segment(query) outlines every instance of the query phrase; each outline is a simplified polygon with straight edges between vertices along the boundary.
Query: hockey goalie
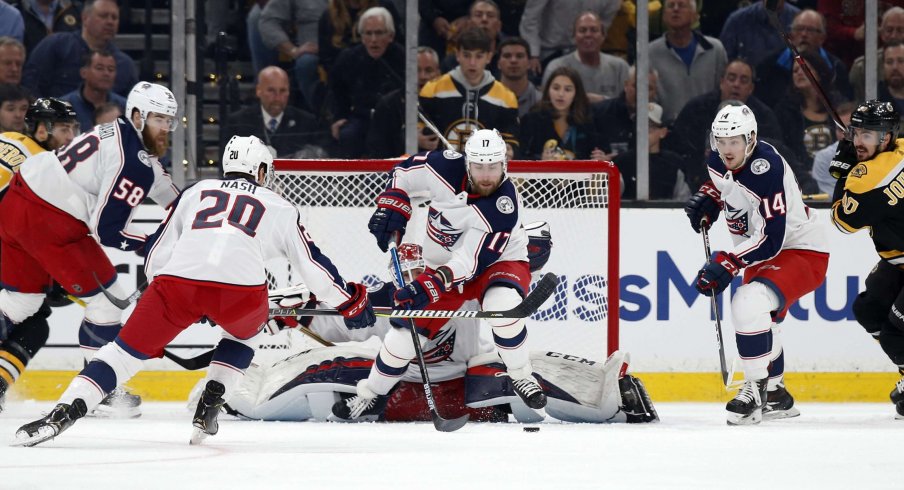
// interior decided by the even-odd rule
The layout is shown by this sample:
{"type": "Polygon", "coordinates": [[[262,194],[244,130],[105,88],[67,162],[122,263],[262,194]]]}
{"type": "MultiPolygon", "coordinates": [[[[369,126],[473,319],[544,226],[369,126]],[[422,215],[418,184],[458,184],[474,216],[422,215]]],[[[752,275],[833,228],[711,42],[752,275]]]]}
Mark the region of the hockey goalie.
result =
{"type": "MultiPolygon", "coordinates": [[[[641,381],[627,373],[629,358],[628,353],[616,351],[604,363],[556,352],[537,351],[530,354],[534,373],[549,397],[545,412],[529,408],[515,392],[487,329],[478,328],[478,319],[455,318],[420,320],[442,323],[439,334],[423,342],[423,351],[439,413],[448,419],[468,414],[473,421],[508,421],[510,413],[518,423],[536,423],[548,416],[562,421],[598,423],[613,422],[653,422],[659,419],[641,381]]],[[[379,318],[373,327],[349,331],[338,316],[299,317],[273,318],[268,327],[273,331],[284,328],[306,329],[328,343],[341,344],[303,351],[277,361],[252,365],[240,386],[227,402],[227,412],[249,419],[291,421],[314,420],[338,420],[330,413],[333,403],[355,395],[358,381],[367,378],[379,348],[379,342],[366,342],[373,337],[382,338],[391,327],[388,318],[379,318]]],[[[412,364],[390,396],[383,413],[363,420],[398,421],[431,421],[417,365],[412,364]]],[[[549,258],[552,244],[548,224],[541,222],[528,225],[530,266],[533,273],[539,271],[549,258]]],[[[318,301],[302,285],[271,292],[271,301],[285,308],[317,307],[318,301]]],[[[417,276],[424,268],[420,245],[404,244],[398,248],[401,267],[406,274],[417,276]]],[[[391,306],[396,284],[384,283],[368,290],[372,305],[391,306]]],[[[478,309],[476,302],[461,306],[465,309],[478,309]]]]}

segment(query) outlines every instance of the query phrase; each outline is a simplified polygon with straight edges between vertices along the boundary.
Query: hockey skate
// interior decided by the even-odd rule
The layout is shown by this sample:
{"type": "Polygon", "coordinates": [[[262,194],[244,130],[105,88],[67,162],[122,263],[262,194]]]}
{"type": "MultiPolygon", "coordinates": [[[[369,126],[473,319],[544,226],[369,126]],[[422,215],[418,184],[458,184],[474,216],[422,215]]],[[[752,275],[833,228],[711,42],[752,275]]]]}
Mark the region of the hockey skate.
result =
{"type": "Polygon", "coordinates": [[[797,417],[801,413],[794,405],[794,399],[786,389],[782,383],[777,385],[777,389],[767,392],[767,401],[763,411],[763,420],[773,420],[797,417]]]}
{"type": "Polygon", "coordinates": [[[77,419],[84,417],[87,411],[85,402],[81,399],[75,399],[71,405],[60,403],[46,416],[38,420],[24,425],[17,430],[15,440],[11,445],[30,447],[54,438],[74,424],[77,419]]]}
{"type": "Polygon", "coordinates": [[[543,409],[547,403],[547,398],[541,387],[532,374],[528,374],[525,376],[516,378],[518,373],[509,372],[514,390],[529,408],[536,410],[543,409]]]}
{"type": "Polygon", "coordinates": [[[117,387],[104,398],[88,415],[89,417],[122,419],[131,418],[136,418],[141,416],[141,411],[140,407],[142,400],[140,396],[130,393],[121,387],[117,387]]]}
{"type": "Polygon", "coordinates": [[[366,385],[366,380],[361,380],[357,386],[357,395],[336,402],[332,407],[332,413],[335,418],[344,421],[356,422],[371,421],[376,421],[382,418],[389,396],[387,395],[378,395],[369,389],[366,385]]]}
{"type": "Polygon", "coordinates": [[[193,445],[199,444],[208,436],[216,435],[218,431],[218,415],[225,402],[223,396],[225,393],[225,388],[223,384],[217,381],[209,380],[199,400],[193,419],[194,430],[189,443],[193,445]]]}
{"type": "Polygon", "coordinates": [[[895,405],[896,413],[895,418],[899,420],[904,420],[904,378],[903,378],[897,382],[895,387],[890,394],[890,399],[895,405]]]}
{"type": "Polygon", "coordinates": [[[728,402],[726,406],[728,425],[748,425],[757,424],[761,422],[763,418],[763,413],[767,400],[767,378],[757,380],[746,380],[734,399],[728,402]]]}
{"type": "Polygon", "coordinates": [[[621,409],[626,414],[626,423],[640,423],[659,422],[658,414],[641,380],[629,374],[625,374],[624,376],[618,379],[618,385],[621,393],[622,403],[621,409]]]}

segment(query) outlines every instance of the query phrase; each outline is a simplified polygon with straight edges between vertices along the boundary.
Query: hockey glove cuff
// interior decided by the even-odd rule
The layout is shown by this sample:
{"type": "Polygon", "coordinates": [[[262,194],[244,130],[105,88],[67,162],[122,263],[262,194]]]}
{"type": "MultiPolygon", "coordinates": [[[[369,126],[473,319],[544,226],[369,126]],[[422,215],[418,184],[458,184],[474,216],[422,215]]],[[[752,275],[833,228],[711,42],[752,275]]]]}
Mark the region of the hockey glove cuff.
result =
{"type": "Polygon", "coordinates": [[[345,324],[348,329],[357,329],[370,327],[375,323],[376,317],[372,306],[368,300],[367,290],[365,286],[361,284],[349,282],[346,289],[351,296],[349,300],[337,307],[337,310],[342,314],[345,319],[345,324]]]}
{"type": "Polygon", "coordinates": [[[379,248],[385,253],[388,249],[389,241],[396,236],[400,239],[405,230],[412,213],[412,209],[409,197],[405,191],[397,188],[388,188],[376,198],[377,209],[369,220],[368,228],[375,237],[379,248]]]}
{"type": "Polygon", "coordinates": [[[729,286],[732,280],[746,265],[743,260],[733,254],[722,252],[716,252],[714,259],[699,271],[695,287],[702,294],[715,294],[717,295],[729,286]]]}
{"type": "Polygon", "coordinates": [[[399,289],[395,292],[394,299],[397,305],[406,309],[423,309],[430,304],[437,302],[446,291],[451,288],[451,280],[452,276],[451,271],[448,267],[442,266],[434,272],[425,272],[416,277],[413,281],[404,287],[399,289]]]}
{"type": "Polygon", "coordinates": [[[715,187],[711,180],[702,185],[698,191],[688,200],[685,207],[685,211],[695,232],[700,233],[703,228],[708,229],[718,218],[722,208],[722,204],[720,192],[715,187]]]}
{"type": "Polygon", "coordinates": [[[852,141],[845,139],[840,141],[837,147],[835,155],[829,165],[829,172],[832,177],[836,179],[841,179],[846,177],[853,168],[858,163],[856,149],[852,141]]]}

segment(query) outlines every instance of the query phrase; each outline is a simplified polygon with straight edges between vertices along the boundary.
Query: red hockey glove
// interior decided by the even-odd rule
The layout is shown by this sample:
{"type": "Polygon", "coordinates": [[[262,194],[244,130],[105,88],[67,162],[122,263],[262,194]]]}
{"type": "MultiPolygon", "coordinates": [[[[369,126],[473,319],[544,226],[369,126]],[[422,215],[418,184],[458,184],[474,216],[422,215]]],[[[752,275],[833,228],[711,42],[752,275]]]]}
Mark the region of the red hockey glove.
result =
{"type": "Polygon", "coordinates": [[[365,286],[361,284],[349,282],[347,285],[347,292],[352,295],[349,300],[337,307],[337,310],[342,314],[345,319],[345,324],[348,329],[355,329],[364,328],[374,325],[376,318],[373,308],[368,299],[367,290],[365,286]]]}
{"type": "Polygon", "coordinates": [[[375,237],[379,248],[385,253],[388,249],[388,244],[394,236],[400,237],[404,235],[405,230],[412,213],[412,209],[409,197],[405,191],[397,188],[388,188],[376,198],[377,209],[369,220],[368,228],[375,237]]]}
{"type": "Polygon", "coordinates": [[[746,266],[743,260],[732,254],[719,251],[710,263],[705,265],[699,272],[695,288],[702,294],[708,295],[712,293],[717,295],[730,285],[733,278],[739,274],[740,270],[746,266]]]}
{"type": "Polygon", "coordinates": [[[702,185],[698,191],[688,200],[685,207],[685,211],[695,232],[700,233],[702,228],[709,229],[713,222],[717,220],[722,208],[722,204],[720,192],[715,187],[711,180],[702,185]]]}

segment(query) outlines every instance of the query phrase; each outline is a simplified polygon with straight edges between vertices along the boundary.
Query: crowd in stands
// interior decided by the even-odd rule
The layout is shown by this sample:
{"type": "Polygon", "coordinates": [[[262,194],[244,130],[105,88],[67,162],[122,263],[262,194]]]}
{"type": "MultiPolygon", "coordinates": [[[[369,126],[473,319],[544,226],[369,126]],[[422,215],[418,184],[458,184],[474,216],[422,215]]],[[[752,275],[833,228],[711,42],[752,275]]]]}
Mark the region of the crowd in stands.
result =
{"type": "MultiPolygon", "coordinates": [[[[227,134],[256,135],[273,147],[279,157],[390,158],[404,152],[404,80],[417,74],[420,108],[454,147],[461,148],[471,132],[487,127],[500,129],[512,158],[552,160],[590,159],[615,161],[625,177],[624,199],[635,198],[636,163],[635,3],[631,0],[420,0],[417,67],[405,67],[404,0],[259,0],[251,2],[228,2],[246,22],[244,34],[255,75],[255,99],[223,121],[227,134]]],[[[763,0],[658,0],[650,2],[649,142],[651,198],[680,199],[708,178],[703,161],[710,151],[709,128],[714,115],[724,104],[744,102],[759,120],[759,138],[775,146],[790,163],[805,194],[831,191],[832,181],[820,173],[840,135],[819,96],[770,21],[763,0]]],[[[119,27],[119,8],[114,0],[27,0],[0,2],[0,130],[16,129],[29,97],[55,96],[73,104],[83,129],[123,111],[123,97],[137,80],[136,64],[113,43],[119,27]]],[[[864,98],[864,0],[778,0],[778,19],[825,93],[842,115],[864,98]]],[[[879,0],[879,99],[893,102],[904,115],[904,0],[879,0]]],[[[436,135],[418,125],[418,148],[425,151],[442,147],[436,135]]]]}

